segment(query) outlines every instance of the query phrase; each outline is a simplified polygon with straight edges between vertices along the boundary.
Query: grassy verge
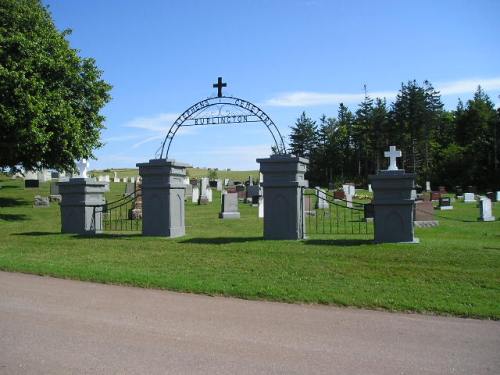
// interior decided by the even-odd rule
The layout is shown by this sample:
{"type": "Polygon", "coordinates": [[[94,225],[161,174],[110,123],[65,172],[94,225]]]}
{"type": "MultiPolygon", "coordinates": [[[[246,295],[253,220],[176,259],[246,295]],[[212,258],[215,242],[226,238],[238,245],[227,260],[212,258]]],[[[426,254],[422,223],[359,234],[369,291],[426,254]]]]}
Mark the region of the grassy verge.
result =
{"type": "MultiPolygon", "coordinates": [[[[222,221],[217,218],[219,195],[215,195],[213,204],[204,207],[186,203],[187,236],[179,239],[147,238],[136,233],[106,234],[91,238],[60,234],[60,217],[58,205],[54,204],[49,208],[32,208],[33,197],[37,194],[48,195],[48,184],[42,184],[41,189],[25,190],[19,181],[0,179],[0,263],[0,270],[31,273],[58,277],[216,295],[224,295],[252,299],[344,305],[399,311],[411,311],[471,317],[500,319],[500,221],[485,223],[477,222],[478,207],[457,202],[453,211],[439,212],[441,226],[434,228],[416,230],[422,244],[416,245],[382,244],[373,245],[367,236],[343,236],[319,235],[303,241],[263,241],[262,236],[262,220],[257,219],[257,209],[240,203],[241,220],[222,221]]],[[[124,189],[124,184],[112,184],[110,196],[118,196],[124,189]]],[[[500,218],[500,206],[495,202],[494,215],[500,218]]]]}

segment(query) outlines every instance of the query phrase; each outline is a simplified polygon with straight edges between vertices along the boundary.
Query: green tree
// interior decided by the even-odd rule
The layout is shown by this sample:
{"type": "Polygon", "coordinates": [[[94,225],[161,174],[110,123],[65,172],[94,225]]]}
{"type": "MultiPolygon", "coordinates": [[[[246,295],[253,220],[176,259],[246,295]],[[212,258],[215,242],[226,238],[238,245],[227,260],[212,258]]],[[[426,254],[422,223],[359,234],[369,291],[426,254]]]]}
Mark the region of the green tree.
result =
{"type": "Polygon", "coordinates": [[[493,184],[500,183],[498,164],[499,157],[497,145],[498,139],[498,115],[490,98],[479,86],[472,99],[468,101],[466,107],[461,107],[457,108],[456,117],[456,137],[458,145],[464,148],[464,162],[463,166],[464,172],[463,178],[465,184],[474,184],[486,187],[492,187],[493,184]]]}
{"type": "Polygon", "coordinates": [[[101,146],[100,133],[103,128],[104,117],[99,113],[101,109],[110,99],[109,92],[112,87],[101,79],[102,72],[97,68],[93,59],[79,57],[77,51],[71,48],[66,38],[70,31],[58,32],[47,9],[37,0],[1,0],[0,5],[0,167],[35,169],[44,167],[65,170],[74,169],[74,159],[93,157],[92,151],[101,146]]]}
{"type": "Polygon", "coordinates": [[[392,107],[391,114],[391,127],[389,136],[390,142],[401,148],[403,152],[403,164],[404,168],[417,173],[421,182],[429,178],[431,170],[433,157],[432,151],[435,131],[438,126],[441,119],[443,104],[441,102],[439,92],[436,91],[428,81],[424,81],[423,86],[419,86],[414,79],[406,84],[402,84],[401,88],[392,107]]]}
{"type": "Polygon", "coordinates": [[[290,141],[290,150],[292,154],[303,157],[310,158],[317,145],[317,127],[315,122],[311,118],[307,117],[304,111],[299,118],[298,118],[294,127],[291,127],[290,141]]]}

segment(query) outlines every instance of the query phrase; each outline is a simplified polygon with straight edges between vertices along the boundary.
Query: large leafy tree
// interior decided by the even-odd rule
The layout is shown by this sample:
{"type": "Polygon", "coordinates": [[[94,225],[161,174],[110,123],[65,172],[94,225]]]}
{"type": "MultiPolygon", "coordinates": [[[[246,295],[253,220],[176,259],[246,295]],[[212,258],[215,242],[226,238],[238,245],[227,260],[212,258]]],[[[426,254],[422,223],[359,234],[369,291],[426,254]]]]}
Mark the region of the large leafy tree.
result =
{"type": "Polygon", "coordinates": [[[57,30],[47,9],[37,0],[1,0],[0,5],[0,168],[9,167],[15,169],[22,167],[27,170],[45,167],[66,170],[74,169],[74,159],[93,157],[92,151],[101,146],[100,133],[103,128],[104,117],[99,113],[102,108],[110,99],[109,92],[112,87],[101,79],[102,72],[97,68],[94,59],[80,57],[77,50],[71,48],[66,37],[71,31],[67,30],[62,32],[57,30]]]}

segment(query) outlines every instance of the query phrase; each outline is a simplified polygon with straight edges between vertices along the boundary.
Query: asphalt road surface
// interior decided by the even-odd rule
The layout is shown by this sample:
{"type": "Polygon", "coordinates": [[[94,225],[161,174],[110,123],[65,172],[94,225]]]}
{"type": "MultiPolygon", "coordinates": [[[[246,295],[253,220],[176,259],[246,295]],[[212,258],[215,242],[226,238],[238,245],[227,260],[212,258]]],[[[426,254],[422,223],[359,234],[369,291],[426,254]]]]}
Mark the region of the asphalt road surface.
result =
{"type": "Polygon", "coordinates": [[[0,374],[385,374],[500,374],[500,322],[383,312],[310,305],[297,305],[213,297],[81,282],[29,275],[0,272],[0,374]]]}

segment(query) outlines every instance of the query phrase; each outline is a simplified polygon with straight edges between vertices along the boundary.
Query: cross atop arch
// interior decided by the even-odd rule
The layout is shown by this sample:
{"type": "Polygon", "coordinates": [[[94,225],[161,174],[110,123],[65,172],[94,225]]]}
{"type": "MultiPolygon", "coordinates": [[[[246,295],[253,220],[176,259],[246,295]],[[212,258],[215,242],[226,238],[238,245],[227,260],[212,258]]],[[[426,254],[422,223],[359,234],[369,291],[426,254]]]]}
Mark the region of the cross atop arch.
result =
{"type": "Polygon", "coordinates": [[[222,97],[222,89],[223,87],[227,87],[227,83],[223,83],[222,77],[218,77],[218,82],[213,84],[213,88],[217,88],[218,90],[218,96],[219,98],[222,97]]]}

